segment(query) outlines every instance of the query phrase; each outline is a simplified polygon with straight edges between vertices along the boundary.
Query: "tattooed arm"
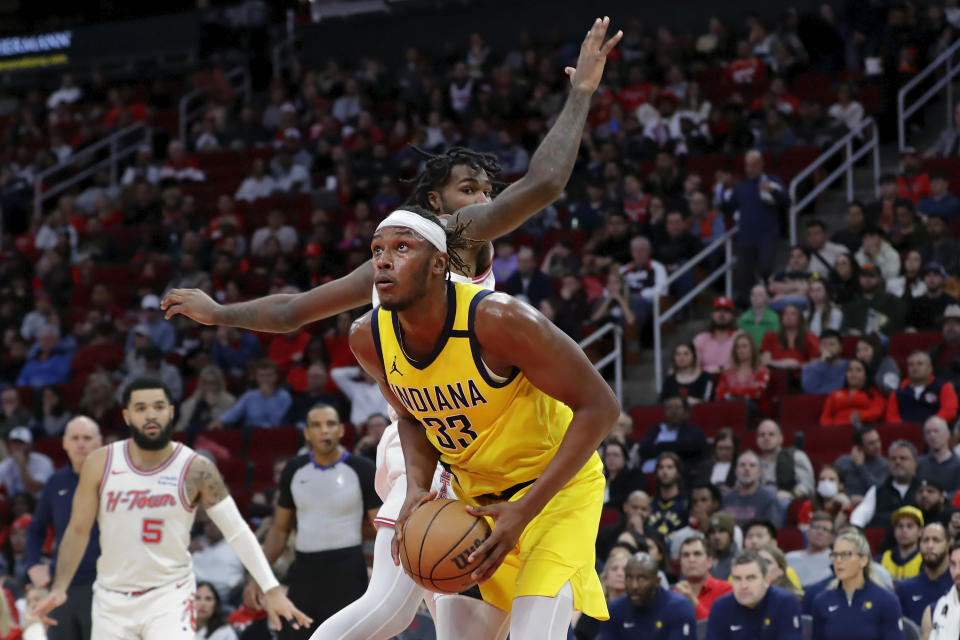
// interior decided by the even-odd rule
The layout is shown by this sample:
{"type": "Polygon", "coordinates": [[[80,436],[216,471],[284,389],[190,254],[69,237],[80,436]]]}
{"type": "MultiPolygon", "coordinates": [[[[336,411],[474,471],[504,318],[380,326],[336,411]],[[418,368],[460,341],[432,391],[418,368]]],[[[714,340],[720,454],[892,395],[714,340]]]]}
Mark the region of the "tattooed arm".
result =
{"type": "Polygon", "coordinates": [[[204,456],[196,455],[190,465],[185,481],[185,492],[193,506],[201,506],[205,509],[209,509],[229,496],[229,492],[226,487],[220,474],[214,463],[204,456]]]}
{"type": "Polygon", "coordinates": [[[593,94],[599,86],[607,56],[622,37],[622,32],[618,32],[608,40],[604,41],[610,18],[598,19],[588,32],[582,45],[576,68],[567,67],[565,71],[571,78],[572,89],[558,118],[532,157],[527,174],[507,188],[491,202],[466,207],[458,213],[458,222],[470,222],[466,235],[475,240],[492,240],[511,232],[532,216],[557,199],[567,184],[577,157],[585,121],[593,94]]]}

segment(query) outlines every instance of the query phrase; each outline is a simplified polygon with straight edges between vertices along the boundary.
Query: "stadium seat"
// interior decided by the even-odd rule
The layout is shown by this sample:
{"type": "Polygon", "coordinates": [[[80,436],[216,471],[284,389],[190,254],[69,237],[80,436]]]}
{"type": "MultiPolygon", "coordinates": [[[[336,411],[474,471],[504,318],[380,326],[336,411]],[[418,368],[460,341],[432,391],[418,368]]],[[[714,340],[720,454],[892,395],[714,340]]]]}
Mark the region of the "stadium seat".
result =
{"type": "Polygon", "coordinates": [[[942,339],[940,332],[932,332],[900,333],[891,335],[889,349],[889,355],[895,359],[902,372],[906,370],[906,362],[909,354],[915,351],[928,351],[940,343],[942,339]]]}
{"type": "Polygon", "coordinates": [[[296,454],[299,435],[297,427],[274,427],[266,428],[252,429],[248,443],[248,455],[253,461],[266,460],[272,460],[280,456],[290,457],[296,454]]]}
{"type": "Polygon", "coordinates": [[[804,548],[804,537],[803,532],[795,528],[783,528],[778,531],[777,542],[777,546],[785,553],[790,551],[799,550],[804,548]]]}
{"type": "Polygon", "coordinates": [[[830,426],[819,426],[805,431],[804,440],[804,450],[813,462],[820,465],[832,464],[838,457],[850,452],[854,430],[853,425],[832,425],[830,426]]]}
{"type": "Polygon", "coordinates": [[[856,355],[856,345],[859,339],[859,336],[844,336],[842,342],[842,351],[841,356],[846,359],[853,359],[856,355]]]}
{"type": "Polygon", "coordinates": [[[642,406],[630,409],[629,414],[633,421],[632,437],[638,440],[641,439],[648,429],[662,422],[664,418],[664,410],[662,406],[642,406]]]}
{"type": "Polygon", "coordinates": [[[806,430],[819,425],[819,421],[827,395],[800,395],[798,396],[786,396],[782,398],[780,406],[780,425],[785,430],[806,430]]]}
{"type": "Polygon", "coordinates": [[[874,554],[878,553],[884,537],[886,530],[882,528],[869,528],[864,530],[867,539],[874,554]]]}
{"type": "Polygon", "coordinates": [[[199,434],[206,438],[227,449],[233,454],[237,456],[241,456],[245,455],[246,449],[246,441],[249,435],[248,430],[238,429],[222,429],[218,430],[206,430],[199,434]]]}
{"type": "Polygon", "coordinates": [[[34,445],[34,451],[41,453],[49,457],[53,462],[55,467],[60,467],[69,463],[69,459],[63,448],[63,442],[61,438],[54,437],[37,439],[34,445]]]}
{"type": "Polygon", "coordinates": [[[876,425],[882,440],[885,451],[893,441],[900,439],[906,440],[910,442],[917,448],[918,452],[922,451],[922,438],[923,432],[922,425],[917,423],[884,423],[876,425]]]}
{"type": "Polygon", "coordinates": [[[602,529],[607,526],[615,524],[619,521],[620,515],[619,510],[612,508],[605,508],[602,510],[599,527],[602,529]]]}
{"type": "Polygon", "coordinates": [[[730,426],[736,433],[741,433],[745,430],[747,413],[745,403],[733,401],[723,401],[719,402],[705,402],[694,404],[691,409],[690,423],[702,428],[708,438],[713,438],[720,429],[730,426]]]}
{"type": "Polygon", "coordinates": [[[248,463],[246,459],[239,457],[224,459],[218,459],[216,463],[218,469],[223,477],[225,484],[232,486],[240,486],[245,487],[248,481],[248,463]]]}

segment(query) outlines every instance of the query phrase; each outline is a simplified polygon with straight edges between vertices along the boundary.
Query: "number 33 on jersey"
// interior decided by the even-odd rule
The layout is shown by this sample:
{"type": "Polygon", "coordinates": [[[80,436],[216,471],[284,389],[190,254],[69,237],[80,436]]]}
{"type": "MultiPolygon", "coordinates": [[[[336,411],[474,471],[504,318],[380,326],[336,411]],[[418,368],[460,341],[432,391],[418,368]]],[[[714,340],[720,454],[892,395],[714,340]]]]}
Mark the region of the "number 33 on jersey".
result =
{"type": "Polygon", "coordinates": [[[490,291],[475,285],[447,282],[447,315],[442,335],[426,360],[418,361],[409,358],[401,347],[399,319],[395,314],[378,307],[372,314],[373,338],[388,384],[398,399],[424,427],[433,446],[440,451],[442,462],[451,468],[457,495],[472,496],[499,492],[520,483],[535,479],[552,458],[572,417],[571,409],[536,389],[518,369],[505,378],[495,375],[483,362],[473,326],[477,305],[490,291]]]}

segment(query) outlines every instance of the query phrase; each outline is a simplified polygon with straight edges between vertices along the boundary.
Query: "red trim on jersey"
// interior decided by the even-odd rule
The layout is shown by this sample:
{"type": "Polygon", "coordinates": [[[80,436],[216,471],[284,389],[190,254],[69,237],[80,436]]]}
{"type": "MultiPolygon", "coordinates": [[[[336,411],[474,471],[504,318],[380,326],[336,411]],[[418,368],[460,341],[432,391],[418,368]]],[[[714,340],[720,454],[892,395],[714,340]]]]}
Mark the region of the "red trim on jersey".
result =
{"type": "Polygon", "coordinates": [[[493,266],[492,259],[490,264],[485,272],[479,276],[473,278],[472,280],[475,284],[480,282],[488,276],[492,270],[493,266]]]}
{"type": "Polygon", "coordinates": [[[170,456],[162,463],[158,466],[152,469],[141,469],[134,464],[129,454],[129,449],[130,439],[123,442],[123,448],[125,460],[131,470],[139,475],[153,475],[162,471],[172,464],[174,460],[183,447],[182,443],[178,443],[170,456]]]}
{"type": "Polygon", "coordinates": [[[395,520],[388,519],[384,518],[377,517],[373,519],[373,525],[381,525],[393,528],[395,527],[395,520]]]}
{"type": "Polygon", "coordinates": [[[107,446],[107,456],[103,473],[98,488],[98,495],[102,497],[102,493],[105,486],[107,477],[110,471],[112,459],[113,444],[107,446]]]}
{"type": "Polygon", "coordinates": [[[186,476],[190,467],[197,456],[197,454],[193,453],[187,462],[184,464],[178,479],[178,492],[182,505],[187,511],[192,513],[196,507],[191,505],[185,493],[185,482],[186,476]]]}

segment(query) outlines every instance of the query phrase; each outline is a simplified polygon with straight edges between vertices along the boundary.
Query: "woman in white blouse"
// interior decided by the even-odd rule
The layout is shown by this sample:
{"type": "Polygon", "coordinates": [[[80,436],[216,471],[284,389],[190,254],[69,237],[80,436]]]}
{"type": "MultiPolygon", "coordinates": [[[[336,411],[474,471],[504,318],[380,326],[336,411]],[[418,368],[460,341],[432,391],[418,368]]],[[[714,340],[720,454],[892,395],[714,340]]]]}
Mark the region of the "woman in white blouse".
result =
{"type": "Polygon", "coordinates": [[[809,306],[805,313],[808,324],[808,330],[819,337],[824,329],[830,329],[839,330],[842,324],[843,316],[842,310],[832,302],[828,294],[825,281],[819,279],[815,279],[810,282],[808,289],[809,306]]]}

